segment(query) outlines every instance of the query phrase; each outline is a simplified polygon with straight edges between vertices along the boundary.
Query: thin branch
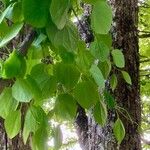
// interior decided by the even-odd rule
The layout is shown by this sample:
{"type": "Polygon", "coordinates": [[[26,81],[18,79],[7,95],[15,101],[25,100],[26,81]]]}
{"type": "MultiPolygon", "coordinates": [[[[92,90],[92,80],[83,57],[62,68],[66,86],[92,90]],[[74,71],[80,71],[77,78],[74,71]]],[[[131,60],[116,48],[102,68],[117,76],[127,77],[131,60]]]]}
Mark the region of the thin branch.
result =
{"type": "Polygon", "coordinates": [[[146,33],[150,34],[150,31],[144,31],[138,30],[138,32],[145,33],[146,33]]]}
{"type": "Polygon", "coordinates": [[[22,43],[19,47],[18,49],[20,50],[18,50],[21,55],[25,56],[26,55],[28,50],[35,38],[36,34],[36,33],[32,28],[31,30],[27,35],[22,43]]]}
{"type": "Polygon", "coordinates": [[[150,60],[150,58],[142,60],[139,62],[142,63],[149,62],[150,60]]]}
{"type": "Polygon", "coordinates": [[[139,75],[142,77],[143,76],[150,78],[150,73],[148,74],[139,75]]]}
{"type": "Polygon", "coordinates": [[[150,33],[148,34],[143,34],[139,35],[139,38],[150,38],[150,33]]]}
{"type": "Polygon", "coordinates": [[[74,14],[77,19],[79,24],[83,31],[87,34],[87,32],[84,27],[78,16],[73,8],[72,9],[72,10],[74,14]]]}

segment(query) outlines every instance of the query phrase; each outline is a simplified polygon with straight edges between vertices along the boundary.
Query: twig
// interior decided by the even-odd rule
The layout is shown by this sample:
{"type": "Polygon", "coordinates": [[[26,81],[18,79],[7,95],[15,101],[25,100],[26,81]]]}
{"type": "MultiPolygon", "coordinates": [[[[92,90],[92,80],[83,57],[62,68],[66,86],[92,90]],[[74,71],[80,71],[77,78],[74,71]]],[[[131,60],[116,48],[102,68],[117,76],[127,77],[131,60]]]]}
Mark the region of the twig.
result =
{"type": "Polygon", "coordinates": [[[72,10],[74,14],[77,19],[80,26],[87,35],[87,32],[84,27],[78,16],[73,8],[72,9],[72,10]]]}

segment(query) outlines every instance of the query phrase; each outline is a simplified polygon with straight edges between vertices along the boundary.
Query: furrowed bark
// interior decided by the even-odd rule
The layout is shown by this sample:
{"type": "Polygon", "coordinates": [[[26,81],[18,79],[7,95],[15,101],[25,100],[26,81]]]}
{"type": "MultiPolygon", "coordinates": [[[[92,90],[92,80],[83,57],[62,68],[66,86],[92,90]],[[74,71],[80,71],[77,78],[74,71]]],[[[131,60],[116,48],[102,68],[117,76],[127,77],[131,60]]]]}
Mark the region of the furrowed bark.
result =
{"type": "Polygon", "coordinates": [[[121,144],[120,146],[120,150],[141,150],[141,145],[139,129],[141,122],[141,109],[140,96],[139,75],[139,56],[138,35],[138,28],[137,30],[138,24],[138,0],[111,0],[111,3],[113,7],[114,15],[114,21],[113,40],[113,44],[114,48],[122,49],[125,57],[125,63],[126,61],[125,69],[130,75],[131,76],[132,84],[131,86],[127,85],[121,76],[120,76],[118,80],[118,84],[117,88],[115,92],[115,96],[119,105],[128,111],[133,121],[133,124],[131,121],[127,120],[123,117],[122,118],[123,122],[125,126],[126,134],[125,138],[121,144]]]}

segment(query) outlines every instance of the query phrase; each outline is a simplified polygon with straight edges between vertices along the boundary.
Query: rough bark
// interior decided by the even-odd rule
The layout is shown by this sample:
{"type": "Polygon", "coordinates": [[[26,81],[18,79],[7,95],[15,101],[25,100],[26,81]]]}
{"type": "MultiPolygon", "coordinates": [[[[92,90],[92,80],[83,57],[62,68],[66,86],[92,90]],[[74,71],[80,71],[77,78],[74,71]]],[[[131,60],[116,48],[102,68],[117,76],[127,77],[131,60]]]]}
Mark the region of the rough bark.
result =
{"type": "Polygon", "coordinates": [[[120,146],[120,150],[140,150],[141,146],[140,135],[138,130],[140,126],[141,118],[140,94],[139,79],[139,57],[138,36],[138,32],[137,28],[138,24],[138,0],[111,0],[114,12],[114,22],[115,22],[113,34],[114,33],[113,39],[114,38],[113,46],[116,48],[122,49],[125,57],[125,63],[126,61],[125,70],[130,74],[132,81],[132,86],[127,85],[120,75],[118,81],[118,85],[115,94],[116,98],[118,101],[118,105],[119,105],[128,111],[134,123],[130,122],[132,121],[126,120],[123,116],[122,119],[125,126],[126,131],[126,135],[123,141],[120,146]]]}
{"type": "Polygon", "coordinates": [[[127,85],[121,76],[118,72],[118,84],[117,88],[114,93],[117,100],[117,104],[128,111],[133,121],[132,122],[121,115],[121,118],[125,127],[126,133],[125,139],[123,141],[120,146],[118,146],[113,135],[112,130],[113,123],[115,119],[115,113],[111,111],[109,112],[109,116],[107,125],[102,128],[95,123],[92,118],[92,115],[87,117],[84,110],[78,112],[77,120],[76,122],[78,127],[77,129],[79,137],[79,142],[83,150],[117,150],[115,149],[124,150],[141,150],[140,134],[138,130],[140,126],[141,118],[141,112],[139,92],[139,69],[138,36],[137,23],[138,25],[138,9],[137,0],[111,0],[111,4],[113,9],[114,18],[113,23],[112,33],[113,37],[113,47],[115,48],[122,49],[124,54],[126,63],[125,70],[130,74],[132,81],[132,86],[127,85]],[[85,127],[87,128],[83,128],[82,125],[85,127]]]}

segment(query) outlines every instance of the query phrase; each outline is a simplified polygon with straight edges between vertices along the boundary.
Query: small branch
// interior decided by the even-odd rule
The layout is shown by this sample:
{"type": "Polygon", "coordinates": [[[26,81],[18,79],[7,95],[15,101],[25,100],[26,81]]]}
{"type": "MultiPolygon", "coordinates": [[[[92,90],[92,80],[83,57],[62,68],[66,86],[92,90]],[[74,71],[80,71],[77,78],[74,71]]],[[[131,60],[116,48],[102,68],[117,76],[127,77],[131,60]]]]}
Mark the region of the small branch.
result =
{"type": "Polygon", "coordinates": [[[77,19],[79,24],[83,31],[87,34],[87,32],[84,27],[78,16],[73,8],[72,9],[72,10],[74,14],[77,19]]]}
{"type": "Polygon", "coordinates": [[[150,33],[148,34],[143,34],[139,35],[139,38],[150,38],[150,33]]]}
{"type": "Polygon", "coordinates": [[[143,77],[145,77],[143,76],[150,78],[150,74],[144,74],[139,76],[143,77]]]}
{"type": "Polygon", "coordinates": [[[138,32],[145,33],[146,33],[150,34],[150,31],[144,31],[138,30],[138,32]]]}
{"type": "Polygon", "coordinates": [[[25,56],[26,55],[28,50],[35,38],[36,34],[36,32],[35,31],[31,29],[32,30],[28,33],[30,34],[27,34],[27,35],[22,43],[19,47],[18,49],[20,50],[18,50],[21,55],[25,56]]]}
{"type": "Polygon", "coordinates": [[[150,62],[148,61],[150,61],[149,57],[148,59],[141,60],[140,63],[150,62]]]}

